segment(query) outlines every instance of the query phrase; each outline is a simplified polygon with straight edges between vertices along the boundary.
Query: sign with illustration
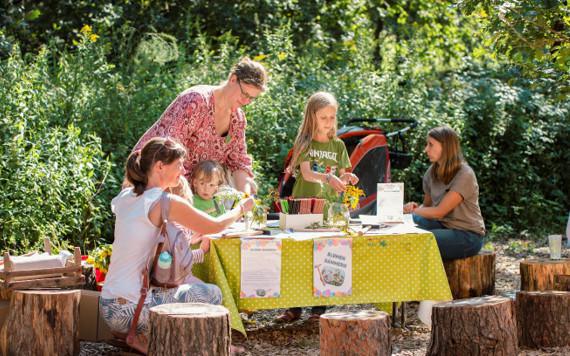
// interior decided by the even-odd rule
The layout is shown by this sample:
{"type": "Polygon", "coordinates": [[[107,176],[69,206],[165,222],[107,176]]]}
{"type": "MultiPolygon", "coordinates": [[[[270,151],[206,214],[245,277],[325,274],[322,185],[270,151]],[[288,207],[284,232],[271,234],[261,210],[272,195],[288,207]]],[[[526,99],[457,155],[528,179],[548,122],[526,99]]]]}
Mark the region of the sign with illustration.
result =
{"type": "Polygon", "coordinates": [[[313,263],[314,267],[313,274],[313,294],[317,297],[331,297],[350,296],[352,293],[352,239],[348,238],[331,238],[327,239],[314,240],[314,248],[313,263]]]}
{"type": "Polygon", "coordinates": [[[281,240],[255,239],[241,239],[241,279],[240,298],[272,298],[280,296],[281,268],[281,258],[282,244],[281,240]]]}

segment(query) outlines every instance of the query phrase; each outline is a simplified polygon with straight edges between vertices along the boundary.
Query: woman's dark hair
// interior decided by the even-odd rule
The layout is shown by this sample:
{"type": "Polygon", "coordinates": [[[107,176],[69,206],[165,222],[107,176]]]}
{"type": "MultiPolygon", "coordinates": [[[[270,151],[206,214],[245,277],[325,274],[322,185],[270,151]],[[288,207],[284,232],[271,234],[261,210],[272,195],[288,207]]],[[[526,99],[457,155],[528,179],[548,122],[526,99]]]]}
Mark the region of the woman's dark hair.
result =
{"type": "Polygon", "coordinates": [[[244,83],[252,85],[265,92],[268,78],[267,77],[267,73],[264,67],[261,63],[254,61],[247,57],[243,57],[238,63],[233,66],[228,79],[233,75],[236,75],[237,79],[244,83]]]}
{"type": "Polygon", "coordinates": [[[142,194],[145,190],[148,183],[148,175],[151,169],[156,162],[162,162],[167,165],[177,160],[186,156],[186,149],[180,143],[170,138],[156,137],[151,139],[145,144],[141,150],[133,151],[127,159],[126,168],[126,178],[134,187],[134,191],[136,195],[142,194]]]}
{"type": "Polygon", "coordinates": [[[432,129],[428,132],[428,136],[431,137],[437,141],[442,145],[442,150],[440,162],[434,162],[432,165],[432,178],[433,178],[447,184],[452,180],[461,167],[464,162],[458,135],[453,129],[447,126],[441,126],[432,129]]]}

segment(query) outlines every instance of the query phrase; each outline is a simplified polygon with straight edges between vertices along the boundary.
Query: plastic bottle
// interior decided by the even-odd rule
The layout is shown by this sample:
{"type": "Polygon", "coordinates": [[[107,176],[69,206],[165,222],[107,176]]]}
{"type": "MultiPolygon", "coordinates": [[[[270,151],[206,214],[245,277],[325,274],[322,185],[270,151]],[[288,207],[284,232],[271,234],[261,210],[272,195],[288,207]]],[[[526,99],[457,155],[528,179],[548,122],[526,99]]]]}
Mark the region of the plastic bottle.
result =
{"type": "Polygon", "coordinates": [[[172,258],[171,254],[167,251],[163,251],[159,256],[157,263],[157,269],[154,276],[158,282],[165,283],[169,280],[170,276],[170,269],[172,262],[172,258]]]}

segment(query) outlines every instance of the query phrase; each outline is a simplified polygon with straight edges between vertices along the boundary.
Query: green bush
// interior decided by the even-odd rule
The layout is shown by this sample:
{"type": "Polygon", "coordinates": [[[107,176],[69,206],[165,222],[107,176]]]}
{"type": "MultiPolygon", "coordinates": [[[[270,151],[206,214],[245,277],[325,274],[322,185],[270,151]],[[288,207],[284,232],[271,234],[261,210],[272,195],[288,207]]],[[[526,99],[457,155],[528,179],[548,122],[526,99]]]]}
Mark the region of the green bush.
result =
{"type": "Polygon", "coordinates": [[[105,159],[101,147],[101,141],[97,136],[81,134],[81,130],[72,124],[64,127],[53,124],[59,103],[58,88],[52,85],[47,52],[42,52],[27,65],[15,49],[13,56],[0,66],[0,110],[2,114],[0,121],[1,142],[0,149],[0,223],[1,248],[19,252],[42,246],[43,238],[49,237],[56,246],[76,245],[81,246],[83,251],[101,240],[108,231],[106,225],[110,217],[108,200],[100,196],[101,183],[109,172],[112,163],[105,159]]]}
{"type": "MultiPolygon", "coordinates": [[[[441,124],[451,125],[460,133],[466,157],[478,176],[483,214],[491,234],[537,236],[560,230],[570,202],[568,166],[570,151],[563,149],[570,138],[570,100],[559,96],[554,82],[520,79],[520,73],[504,65],[476,60],[459,51],[445,63],[431,60],[414,38],[395,40],[385,36],[381,48],[382,65],[378,66],[373,38],[364,30],[356,31],[350,41],[335,44],[332,54],[315,41],[298,48],[290,24],[260,34],[254,57],[270,69],[269,91],[245,108],[248,119],[248,144],[262,193],[276,186],[277,179],[301,121],[305,101],[314,91],[327,90],[337,95],[340,105],[338,118],[341,125],[352,117],[409,117],[417,119],[422,125],[408,135],[414,160],[408,169],[392,172],[393,181],[405,181],[407,198],[421,200],[421,177],[429,164],[422,153],[427,130],[441,124]]],[[[0,190],[0,231],[4,248],[23,250],[37,246],[42,236],[52,236],[65,242],[90,247],[102,241],[112,242],[112,218],[108,203],[119,192],[125,159],[138,139],[152,124],[180,91],[197,84],[216,84],[226,79],[229,69],[242,55],[252,53],[240,45],[238,38],[227,33],[213,41],[204,35],[181,41],[169,35],[154,33],[143,35],[132,57],[108,57],[111,51],[104,37],[96,39],[91,29],[84,27],[75,38],[74,50],[61,50],[56,46],[47,46],[37,54],[20,55],[16,47],[9,58],[0,62],[1,155],[0,190]]]]}

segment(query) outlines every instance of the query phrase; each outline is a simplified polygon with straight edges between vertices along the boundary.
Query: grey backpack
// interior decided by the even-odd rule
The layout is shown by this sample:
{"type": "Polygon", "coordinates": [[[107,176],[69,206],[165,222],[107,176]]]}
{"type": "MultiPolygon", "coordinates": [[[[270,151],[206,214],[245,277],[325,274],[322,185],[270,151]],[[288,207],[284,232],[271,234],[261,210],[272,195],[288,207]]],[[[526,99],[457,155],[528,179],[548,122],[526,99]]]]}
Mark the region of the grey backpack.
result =
{"type": "Polygon", "coordinates": [[[168,193],[164,192],[160,198],[161,210],[161,215],[163,222],[160,232],[156,252],[152,261],[150,279],[151,284],[158,287],[171,288],[176,287],[183,283],[187,276],[191,273],[193,258],[192,252],[190,244],[191,238],[191,233],[180,226],[165,219],[168,215],[170,206],[170,199],[168,193]],[[166,255],[171,257],[171,261],[168,266],[166,255]]]}

